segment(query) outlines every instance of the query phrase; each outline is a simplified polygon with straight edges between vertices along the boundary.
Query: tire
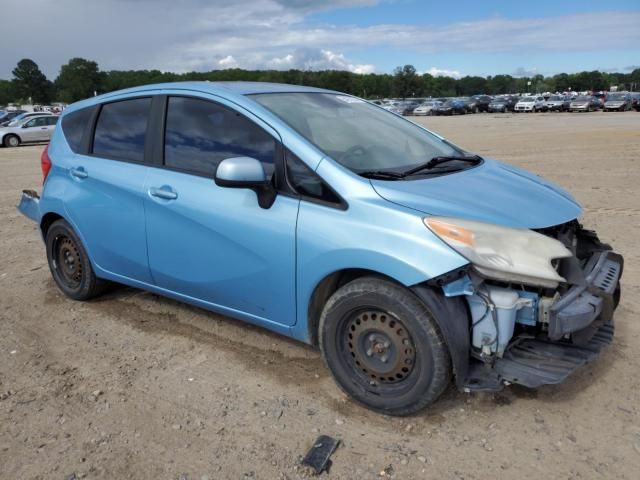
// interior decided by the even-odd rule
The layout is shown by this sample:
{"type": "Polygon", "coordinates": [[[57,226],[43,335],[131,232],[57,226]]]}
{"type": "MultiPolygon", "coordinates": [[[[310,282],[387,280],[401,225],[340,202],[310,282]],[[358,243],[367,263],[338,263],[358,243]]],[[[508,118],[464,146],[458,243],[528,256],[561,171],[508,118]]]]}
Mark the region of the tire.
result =
{"type": "Polygon", "coordinates": [[[434,316],[421,300],[407,289],[388,280],[374,277],[363,277],[347,284],[334,293],[327,302],[322,313],[319,326],[319,341],[324,360],[339,387],[354,400],[379,413],[397,416],[411,415],[425,408],[437,400],[450,383],[452,372],[450,355],[434,316]]]}
{"type": "Polygon", "coordinates": [[[89,258],[79,238],[69,224],[65,220],[61,219],[54,222],[47,231],[45,242],[48,264],[55,283],[66,296],[74,300],[83,301],[96,297],[105,291],[109,283],[96,277],[89,258]]]}
{"type": "Polygon", "coordinates": [[[21,142],[20,143],[20,138],[15,135],[11,134],[6,136],[5,136],[3,140],[3,143],[5,147],[9,148],[13,147],[14,148],[19,146],[21,142]]]}

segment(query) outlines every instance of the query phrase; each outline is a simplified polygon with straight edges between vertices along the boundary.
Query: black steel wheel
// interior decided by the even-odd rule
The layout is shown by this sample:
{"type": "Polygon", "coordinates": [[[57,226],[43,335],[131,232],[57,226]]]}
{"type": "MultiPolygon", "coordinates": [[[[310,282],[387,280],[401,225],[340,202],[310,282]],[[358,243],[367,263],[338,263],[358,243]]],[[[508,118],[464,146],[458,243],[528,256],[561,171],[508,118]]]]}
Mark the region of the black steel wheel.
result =
{"type": "Polygon", "coordinates": [[[71,227],[66,221],[61,219],[54,222],[46,233],[46,248],[49,267],[56,284],[65,295],[75,300],[88,300],[102,293],[108,285],[108,282],[96,277],[88,256],[79,238],[71,227]]]}
{"type": "Polygon", "coordinates": [[[399,383],[412,372],[415,361],[415,349],[411,336],[400,320],[396,318],[389,312],[378,309],[373,310],[355,311],[345,319],[347,323],[346,328],[342,329],[346,333],[343,337],[344,346],[340,351],[342,361],[350,365],[356,375],[360,375],[371,384],[389,385],[399,383]]]}
{"type": "Polygon", "coordinates": [[[374,410],[389,415],[410,415],[428,406],[438,398],[450,382],[451,374],[451,362],[449,353],[433,315],[422,301],[409,290],[388,280],[374,277],[363,277],[347,284],[334,293],[325,306],[320,320],[319,333],[320,345],[325,362],[340,388],[357,401],[374,410]]]}
{"type": "Polygon", "coordinates": [[[69,289],[76,289],[80,286],[83,276],[83,266],[80,257],[80,252],[74,241],[64,234],[59,234],[53,240],[53,264],[60,282],[64,283],[65,287],[69,289]]]}

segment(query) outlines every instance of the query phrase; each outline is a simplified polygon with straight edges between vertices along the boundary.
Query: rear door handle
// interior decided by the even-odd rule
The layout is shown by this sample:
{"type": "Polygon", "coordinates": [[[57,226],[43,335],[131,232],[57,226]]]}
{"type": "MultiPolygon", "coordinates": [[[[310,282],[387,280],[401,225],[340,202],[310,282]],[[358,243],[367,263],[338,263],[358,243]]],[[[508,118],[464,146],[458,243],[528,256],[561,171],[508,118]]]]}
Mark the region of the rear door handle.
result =
{"type": "Polygon", "coordinates": [[[88,172],[83,168],[85,167],[78,167],[70,170],[70,174],[74,177],[80,179],[84,179],[88,177],[88,172]]]}
{"type": "Polygon", "coordinates": [[[158,188],[152,186],[149,190],[149,195],[166,200],[174,200],[178,198],[177,192],[173,191],[171,187],[166,185],[158,188]]]}

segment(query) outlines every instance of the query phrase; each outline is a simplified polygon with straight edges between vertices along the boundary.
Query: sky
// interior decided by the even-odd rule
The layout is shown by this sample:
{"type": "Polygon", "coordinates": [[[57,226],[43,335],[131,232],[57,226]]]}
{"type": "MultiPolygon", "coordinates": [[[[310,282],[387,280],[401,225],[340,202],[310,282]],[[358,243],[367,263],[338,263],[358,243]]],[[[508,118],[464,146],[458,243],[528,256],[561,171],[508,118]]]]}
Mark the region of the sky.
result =
{"type": "Polygon", "coordinates": [[[0,78],[9,79],[16,64],[22,57],[34,60],[51,80],[57,76],[61,65],[74,56],[97,61],[101,70],[155,69],[174,72],[203,71],[238,67],[248,69],[338,69],[361,73],[390,73],[398,65],[413,64],[419,72],[450,76],[507,74],[521,76],[590,70],[627,72],[640,67],[640,0],[525,1],[471,0],[440,1],[416,0],[2,0],[0,55],[0,78]]]}

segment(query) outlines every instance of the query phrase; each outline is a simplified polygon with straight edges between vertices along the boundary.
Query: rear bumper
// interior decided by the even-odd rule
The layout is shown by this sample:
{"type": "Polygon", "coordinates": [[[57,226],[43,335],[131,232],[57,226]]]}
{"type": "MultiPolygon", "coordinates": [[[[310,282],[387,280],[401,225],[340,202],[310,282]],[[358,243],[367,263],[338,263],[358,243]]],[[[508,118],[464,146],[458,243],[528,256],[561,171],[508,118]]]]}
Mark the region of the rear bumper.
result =
{"type": "Polygon", "coordinates": [[[32,190],[23,190],[21,198],[17,208],[23,215],[35,222],[39,223],[41,218],[40,207],[40,198],[37,192],[32,190]]]}

